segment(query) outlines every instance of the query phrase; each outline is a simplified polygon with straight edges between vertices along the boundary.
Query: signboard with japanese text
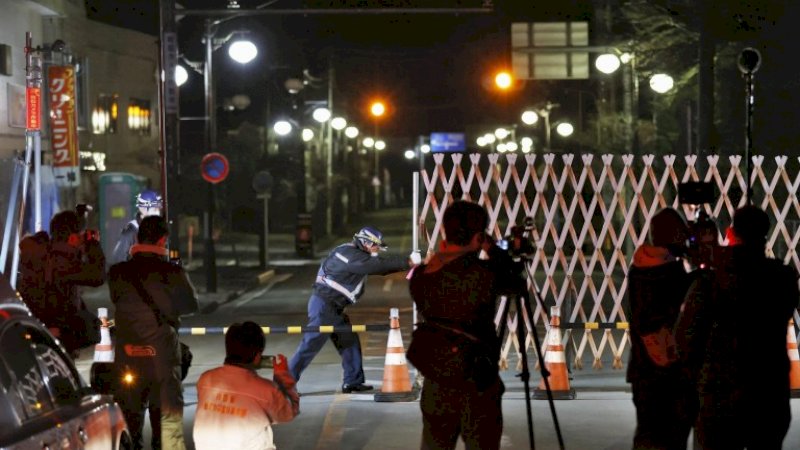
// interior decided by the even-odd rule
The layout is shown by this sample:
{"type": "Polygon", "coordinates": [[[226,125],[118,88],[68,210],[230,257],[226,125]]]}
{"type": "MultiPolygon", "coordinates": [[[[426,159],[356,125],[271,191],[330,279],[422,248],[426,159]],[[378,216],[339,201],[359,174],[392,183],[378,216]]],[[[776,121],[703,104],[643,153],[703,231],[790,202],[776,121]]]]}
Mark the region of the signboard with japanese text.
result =
{"type": "Polygon", "coordinates": [[[80,161],[78,149],[77,120],[75,105],[75,72],[73,66],[49,66],[48,71],[48,97],[50,109],[50,122],[54,172],[56,179],[56,185],[64,187],[77,187],[80,183],[80,161]]]}
{"type": "Polygon", "coordinates": [[[26,128],[30,131],[38,131],[41,127],[40,116],[41,118],[41,89],[34,87],[26,87],[26,128]]]}

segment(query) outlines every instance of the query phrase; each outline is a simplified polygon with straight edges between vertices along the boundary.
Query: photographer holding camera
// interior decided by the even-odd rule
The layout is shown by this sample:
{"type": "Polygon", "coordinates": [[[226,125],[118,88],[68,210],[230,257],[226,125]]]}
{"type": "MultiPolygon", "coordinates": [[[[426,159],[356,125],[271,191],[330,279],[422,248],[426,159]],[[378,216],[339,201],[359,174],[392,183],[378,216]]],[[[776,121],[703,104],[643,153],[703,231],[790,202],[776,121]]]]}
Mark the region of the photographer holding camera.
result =
{"type": "Polygon", "coordinates": [[[493,320],[497,297],[510,289],[518,289],[525,280],[520,277],[521,266],[515,265],[507,253],[493,244],[486,232],[489,221],[486,211],[478,204],[466,201],[456,201],[445,209],[443,221],[446,240],[441,242],[439,250],[415,270],[410,281],[410,293],[420,313],[425,319],[414,332],[408,352],[409,361],[424,375],[420,404],[423,421],[421,449],[454,449],[460,435],[467,449],[499,449],[503,426],[501,398],[505,388],[500,378],[498,365],[501,341],[496,332],[493,320]],[[490,256],[487,260],[480,257],[484,252],[490,256]]]}
{"type": "Polygon", "coordinates": [[[82,229],[81,217],[74,211],[67,210],[57,213],[50,222],[50,236],[43,230],[20,241],[20,294],[35,316],[40,319],[61,342],[72,357],[77,357],[78,351],[99,342],[99,319],[89,311],[81,296],[80,286],[100,287],[105,281],[105,257],[95,233],[82,229]]]}
{"type": "Polygon", "coordinates": [[[628,275],[629,310],[631,349],[626,378],[631,385],[637,420],[633,443],[633,449],[685,449],[692,421],[686,419],[688,408],[686,390],[677,356],[675,342],[672,332],[691,279],[684,268],[682,258],[685,254],[689,229],[680,214],[672,208],[663,208],[650,219],[650,242],[637,247],[628,275]]]}
{"type": "Polygon", "coordinates": [[[262,449],[275,449],[272,424],[292,421],[299,412],[299,396],[296,390],[296,382],[289,370],[286,357],[280,353],[274,357],[272,380],[260,376],[257,371],[264,362],[261,358],[272,358],[262,354],[267,343],[260,325],[250,321],[232,324],[225,334],[225,356],[224,365],[204,372],[197,382],[198,404],[193,430],[194,441],[196,450],[215,450],[253,448],[262,449]]]}
{"type": "Polygon", "coordinates": [[[790,410],[789,363],[786,347],[787,324],[800,300],[797,270],[765,255],[766,238],[770,227],[769,216],[756,206],[748,205],[736,210],[733,219],[731,244],[716,260],[713,268],[695,279],[689,290],[676,332],[681,349],[696,371],[696,396],[699,407],[695,428],[698,441],[704,449],[780,448],[788,430],[791,416],[790,410]],[[754,313],[758,315],[755,330],[751,325],[754,313]]]}

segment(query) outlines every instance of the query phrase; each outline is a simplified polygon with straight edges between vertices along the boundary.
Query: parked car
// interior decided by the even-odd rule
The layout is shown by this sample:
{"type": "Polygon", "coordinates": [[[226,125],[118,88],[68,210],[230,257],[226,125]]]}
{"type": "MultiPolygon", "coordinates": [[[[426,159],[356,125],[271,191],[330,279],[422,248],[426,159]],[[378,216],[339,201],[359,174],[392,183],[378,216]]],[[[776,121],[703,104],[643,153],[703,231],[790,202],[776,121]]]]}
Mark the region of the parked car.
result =
{"type": "Polygon", "coordinates": [[[33,316],[4,277],[0,275],[0,449],[37,449],[60,448],[83,449],[131,449],[130,436],[121,409],[110,396],[101,394],[82,379],[71,358],[43,324],[33,316]]]}

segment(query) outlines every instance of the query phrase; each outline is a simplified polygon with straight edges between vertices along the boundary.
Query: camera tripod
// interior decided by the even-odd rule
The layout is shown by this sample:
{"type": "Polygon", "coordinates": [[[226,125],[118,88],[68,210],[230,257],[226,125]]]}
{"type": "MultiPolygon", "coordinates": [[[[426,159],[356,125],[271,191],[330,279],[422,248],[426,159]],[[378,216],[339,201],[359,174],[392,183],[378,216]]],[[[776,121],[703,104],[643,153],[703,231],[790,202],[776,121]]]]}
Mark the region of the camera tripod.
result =
{"type": "MultiPolygon", "coordinates": [[[[560,449],[564,450],[564,444],[556,412],[549,380],[550,373],[545,365],[540,343],[531,314],[530,296],[526,286],[515,286],[514,291],[502,296],[499,309],[502,314],[498,315],[500,321],[498,333],[501,338],[505,335],[507,324],[506,320],[512,300],[516,310],[516,334],[521,356],[521,373],[517,375],[523,382],[526,403],[527,423],[529,440],[531,450],[535,449],[531,401],[530,374],[528,366],[527,352],[525,348],[525,337],[526,325],[530,322],[532,329],[532,335],[539,365],[539,370],[544,384],[551,413],[560,449]]],[[[533,292],[539,305],[544,309],[545,305],[535,286],[532,285],[533,292]]],[[[527,263],[526,265],[526,280],[527,278],[527,263]]]]}

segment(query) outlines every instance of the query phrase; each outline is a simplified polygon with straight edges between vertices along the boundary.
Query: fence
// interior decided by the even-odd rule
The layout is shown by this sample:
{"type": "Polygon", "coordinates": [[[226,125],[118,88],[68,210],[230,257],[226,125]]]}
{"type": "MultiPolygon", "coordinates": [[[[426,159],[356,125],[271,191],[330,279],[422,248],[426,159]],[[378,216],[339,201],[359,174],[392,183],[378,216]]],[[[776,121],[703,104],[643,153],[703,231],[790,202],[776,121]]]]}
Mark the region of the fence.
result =
{"type": "MultiPolygon", "coordinates": [[[[746,167],[740,156],[698,158],[694,155],[683,156],[564,154],[489,154],[435,154],[433,171],[421,173],[424,199],[419,216],[420,233],[427,242],[427,250],[432,252],[443,235],[442,219],[445,208],[456,199],[472,200],[484,206],[489,213],[491,233],[499,240],[526,217],[532,217],[535,225],[531,235],[537,249],[528,266],[528,289],[538,290],[545,305],[532,304],[533,324],[527,324],[528,333],[537,325],[549,329],[548,308],[554,305],[561,308],[561,315],[567,323],[600,323],[598,327],[576,327],[564,333],[565,349],[571,342],[576,367],[581,368],[588,348],[594,367],[599,369],[610,356],[614,368],[622,368],[623,354],[628,344],[628,332],[622,324],[626,323],[626,276],[635,248],[646,239],[650,217],[661,208],[671,205],[692,220],[698,208],[704,208],[720,227],[719,242],[724,244],[724,233],[736,208],[746,203],[746,167]],[[719,194],[713,203],[696,206],[678,204],[678,184],[687,181],[710,181],[719,194]]],[[[752,203],[766,210],[774,224],[767,241],[767,253],[797,267],[800,263],[796,248],[799,240],[800,206],[796,195],[800,183],[799,158],[754,156],[751,171],[752,203]]],[[[500,363],[505,364],[512,344],[519,353],[512,335],[517,324],[508,316],[508,331],[500,363]]],[[[528,335],[526,351],[533,341],[528,335]]],[[[795,324],[800,318],[795,311],[795,324]]]]}

